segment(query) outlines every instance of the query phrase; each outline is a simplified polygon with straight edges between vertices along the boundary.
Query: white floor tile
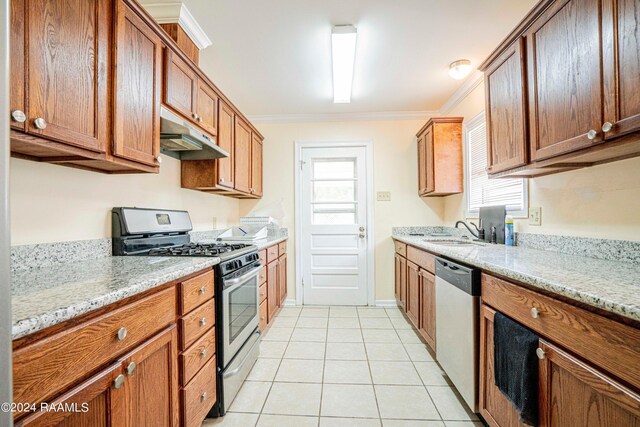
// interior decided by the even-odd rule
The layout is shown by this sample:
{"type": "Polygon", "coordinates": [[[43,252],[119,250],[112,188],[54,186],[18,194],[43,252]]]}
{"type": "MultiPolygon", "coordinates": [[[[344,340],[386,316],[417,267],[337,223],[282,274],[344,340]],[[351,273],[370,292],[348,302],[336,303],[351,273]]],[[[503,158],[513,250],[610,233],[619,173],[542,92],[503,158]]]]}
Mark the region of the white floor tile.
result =
{"type": "Polygon", "coordinates": [[[420,343],[420,344],[415,343],[413,344],[403,344],[412,361],[434,361],[434,359],[428,350],[425,344],[420,343]]]}
{"type": "Polygon", "coordinates": [[[440,414],[444,420],[477,420],[477,417],[469,410],[467,408],[460,397],[455,394],[451,387],[428,386],[427,389],[440,414]]]}
{"type": "Polygon", "coordinates": [[[322,379],[324,360],[309,360],[283,359],[281,364],[275,377],[275,381],[284,382],[309,383],[321,383],[322,379]]]}
{"type": "Polygon", "coordinates": [[[393,329],[363,329],[362,332],[365,343],[396,343],[400,344],[400,340],[396,332],[403,332],[401,331],[396,331],[393,329]]]}
{"type": "Polygon", "coordinates": [[[296,328],[293,332],[291,336],[291,342],[326,342],[327,329],[319,328],[296,328]]]}
{"type": "Polygon", "coordinates": [[[287,347],[288,342],[284,341],[261,341],[260,346],[260,358],[282,358],[287,347]]]}
{"type": "Polygon", "coordinates": [[[286,359],[300,359],[323,360],[325,357],[325,342],[290,342],[287,347],[283,357],[286,359]]]}
{"type": "Polygon", "coordinates": [[[386,311],[384,308],[376,308],[372,307],[360,308],[360,306],[357,310],[359,318],[368,318],[375,317],[384,318],[388,318],[386,311]]]}
{"type": "Polygon", "coordinates": [[[373,343],[365,343],[368,359],[368,360],[373,361],[410,361],[409,357],[404,348],[401,344],[373,343]]]}
{"type": "Polygon", "coordinates": [[[316,317],[308,317],[300,316],[296,324],[296,328],[327,328],[328,318],[316,317]]]}
{"type": "Polygon", "coordinates": [[[398,330],[413,330],[413,328],[412,324],[403,317],[399,318],[390,318],[390,320],[394,328],[398,330]]]}
{"type": "Polygon", "coordinates": [[[245,381],[232,403],[229,409],[230,412],[255,413],[260,413],[268,394],[272,384],[271,382],[261,382],[245,381]]]}
{"type": "Polygon", "coordinates": [[[404,318],[404,316],[402,312],[399,308],[385,308],[388,317],[393,318],[404,318]]]}
{"type": "Polygon", "coordinates": [[[446,375],[436,362],[414,362],[415,367],[419,374],[421,379],[425,386],[448,386],[446,375]]]}
{"type": "Polygon", "coordinates": [[[320,427],[381,427],[381,420],[374,418],[348,418],[326,417],[320,417],[320,427]]]}
{"type": "Polygon", "coordinates": [[[372,384],[368,361],[347,361],[327,360],[325,362],[325,366],[323,382],[326,384],[330,383],[339,384],[372,384]]]}
{"type": "Polygon", "coordinates": [[[275,327],[271,327],[267,332],[262,338],[262,340],[267,341],[289,341],[290,338],[293,332],[294,328],[289,327],[279,328],[275,327]]]}
{"type": "Polygon", "coordinates": [[[364,344],[362,343],[336,343],[328,342],[326,349],[326,360],[367,360],[367,357],[364,344]]]}
{"type": "Polygon", "coordinates": [[[389,385],[422,385],[421,379],[415,369],[412,362],[380,361],[370,361],[371,374],[374,384],[389,385]]]}
{"type": "Polygon", "coordinates": [[[273,381],[277,371],[280,364],[280,359],[265,359],[259,358],[254,365],[252,369],[247,378],[247,380],[252,381],[273,381]]]}
{"type": "Polygon", "coordinates": [[[288,327],[292,328],[296,325],[298,318],[297,316],[293,316],[289,317],[283,316],[278,315],[273,321],[272,327],[280,328],[284,327],[288,327]]]}
{"type": "Polygon", "coordinates": [[[360,329],[360,323],[358,317],[352,317],[350,318],[346,317],[342,318],[342,317],[338,318],[338,317],[334,318],[330,317],[329,320],[328,327],[331,329],[354,329],[352,328],[360,329]]]}
{"type": "Polygon", "coordinates": [[[302,307],[283,307],[279,312],[277,317],[298,317],[302,311],[302,307]]]}
{"type": "Polygon", "coordinates": [[[383,317],[385,318],[379,317],[361,317],[360,322],[361,328],[366,329],[394,329],[394,328],[389,318],[383,317]]]}
{"type": "Polygon", "coordinates": [[[304,415],[315,416],[319,415],[322,388],[321,384],[276,383],[273,384],[262,413],[269,414],[294,415],[304,415]]]}
{"type": "Polygon", "coordinates": [[[325,318],[329,316],[329,308],[316,308],[304,307],[300,315],[302,317],[320,317],[325,318]]]}
{"type": "Polygon", "coordinates": [[[381,418],[408,419],[440,420],[440,417],[424,386],[398,386],[376,385],[375,391],[380,411],[381,418]]]}
{"type": "Polygon", "coordinates": [[[484,427],[484,424],[480,421],[445,421],[445,426],[448,427],[484,427]]]}
{"type": "Polygon", "coordinates": [[[323,386],[321,416],[347,417],[364,418],[379,418],[373,386],[369,385],[326,384],[323,386]]]}
{"type": "Polygon", "coordinates": [[[354,307],[330,307],[329,318],[356,318],[358,317],[357,313],[357,309],[354,307]]]}
{"type": "Polygon", "coordinates": [[[402,343],[409,344],[414,344],[422,343],[422,342],[416,333],[412,330],[398,330],[396,331],[399,336],[402,343]]]}
{"type": "Polygon", "coordinates": [[[317,427],[318,423],[318,417],[299,416],[283,415],[278,415],[262,414],[258,420],[257,427],[317,427]]]}
{"type": "Polygon", "coordinates": [[[441,421],[435,421],[413,420],[394,420],[382,419],[383,427],[445,427],[445,424],[441,421]]]}
{"type": "Polygon", "coordinates": [[[259,416],[258,414],[242,413],[228,413],[223,417],[212,419],[205,419],[201,427],[251,427],[255,426],[259,416]]]}
{"type": "Polygon", "coordinates": [[[360,329],[328,329],[327,342],[342,343],[362,343],[363,341],[362,333],[360,329]]]}

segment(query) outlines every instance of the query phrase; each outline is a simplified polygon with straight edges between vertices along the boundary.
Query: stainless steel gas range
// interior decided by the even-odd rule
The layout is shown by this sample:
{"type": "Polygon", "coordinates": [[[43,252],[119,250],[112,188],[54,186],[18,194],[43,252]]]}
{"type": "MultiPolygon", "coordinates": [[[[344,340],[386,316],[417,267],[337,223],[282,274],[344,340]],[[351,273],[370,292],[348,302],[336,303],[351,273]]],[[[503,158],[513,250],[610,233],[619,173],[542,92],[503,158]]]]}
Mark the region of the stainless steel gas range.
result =
{"type": "Polygon", "coordinates": [[[158,256],[220,257],[221,263],[215,266],[216,288],[215,292],[216,312],[217,391],[218,399],[208,415],[213,416],[224,415],[258,357],[261,333],[258,327],[259,319],[259,280],[260,262],[256,246],[245,244],[228,244],[219,242],[203,243],[192,243],[189,232],[193,229],[188,211],[129,208],[121,208],[112,209],[113,256],[158,256]]]}

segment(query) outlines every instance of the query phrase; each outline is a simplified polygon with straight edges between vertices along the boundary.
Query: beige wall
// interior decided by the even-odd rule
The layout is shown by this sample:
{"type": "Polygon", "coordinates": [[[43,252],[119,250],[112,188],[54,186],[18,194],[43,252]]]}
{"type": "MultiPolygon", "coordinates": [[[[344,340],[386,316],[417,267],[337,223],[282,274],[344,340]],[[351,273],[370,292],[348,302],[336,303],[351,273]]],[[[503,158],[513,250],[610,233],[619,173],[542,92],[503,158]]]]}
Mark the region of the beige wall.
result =
{"type": "Polygon", "coordinates": [[[390,236],[392,226],[424,224],[441,224],[444,203],[442,199],[421,200],[417,195],[417,151],[415,134],[427,120],[420,120],[333,122],[282,123],[262,123],[257,126],[265,137],[264,164],[264,197],[259,201],[241,201],[240,214],[246,214],[255,208],[260,208],[281,200],[287,216],[283,225],[289,228],[290,234],[288,256],[289,269],[288,273],[289,293],[288,298],[295,298],[295,253],[294,190],[294,141],[325,141],[372,140],[374,144],[374,181],[375,191],[391,191],[391,202],[372,201],[375,205],[375,233],[373,237],[375,244],[375,300],[393,300],[393,245],[390,236]]]}
{"type": "Polygon", "coordinates": [[[110,212],[112,207],[125,206],[176,209],[187,209],[190,213],[195,230],[213,230],[213,217],[217,217],[217,229],[238,222],[239,201],[235,199],[180,188],[180,162],[164,155],[160,174],[108,175],[60,166],[15,159],[11,159],[11,238],[14,245],[111,237],[111,221],[110,212]]]}
{"type": "MultiPolygon", "coordinates": [[[[570,235],[613,239],[640,240],[640,165],[640,157],[529,180],[529,198],[531,207],[542,207],[542,226],[530,226],[527,219],[515,220],[515,231],[535,233],[570,235]]],[[[485,109],[484,98],[484,86],[482,83],[447,115],[464,116],[466,121],[485,109]]],[[[444,221],[449,226],[465,216],[465,194],[446,197],[444,221]]]]}

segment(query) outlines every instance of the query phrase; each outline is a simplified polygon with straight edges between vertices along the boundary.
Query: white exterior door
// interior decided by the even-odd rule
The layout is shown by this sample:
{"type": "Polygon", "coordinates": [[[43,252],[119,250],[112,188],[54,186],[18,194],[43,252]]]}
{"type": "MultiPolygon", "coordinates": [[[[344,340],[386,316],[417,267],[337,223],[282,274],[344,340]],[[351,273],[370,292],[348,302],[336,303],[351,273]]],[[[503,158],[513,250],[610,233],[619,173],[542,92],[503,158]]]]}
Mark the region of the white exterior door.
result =
{"type": "Polygon", "coordinates": [[[305,147],[301,148],[300,207],[300,257],[301,261],[303,304],[314,305],[368,305],[367,273],[369,261],[367,239],[368,194],[367,181],[367,155],[365,146],[346,146],[342,147],[305,147]]]}

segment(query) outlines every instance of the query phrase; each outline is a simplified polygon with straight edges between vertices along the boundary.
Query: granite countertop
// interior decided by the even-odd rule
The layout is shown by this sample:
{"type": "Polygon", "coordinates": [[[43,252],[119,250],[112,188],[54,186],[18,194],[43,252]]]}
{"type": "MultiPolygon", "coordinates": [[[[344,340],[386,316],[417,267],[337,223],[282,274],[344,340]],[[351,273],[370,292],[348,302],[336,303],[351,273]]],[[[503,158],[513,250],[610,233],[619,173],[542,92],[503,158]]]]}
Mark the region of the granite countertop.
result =
{"type": "Polygon", "coordinates": [[[130,257],[107,257],[40,268],[27,271],[17,271],[12,274],[12,336],[14,340],[147,290],[214,265],[220,262],[219,258],[128,256],[130,257]]]}
{"type": "Polygon", "coordinates": [[[521,247],[510,247],[503,245],[476,245],[454,246],[436,244],[428,242],[438,239],[428,236],[413,236],[405,234],[392,234],[394,239],[450,258],[514,280],[564,297],[635,320],[640,322],[640,264],[599,259],[521,247]]]}

